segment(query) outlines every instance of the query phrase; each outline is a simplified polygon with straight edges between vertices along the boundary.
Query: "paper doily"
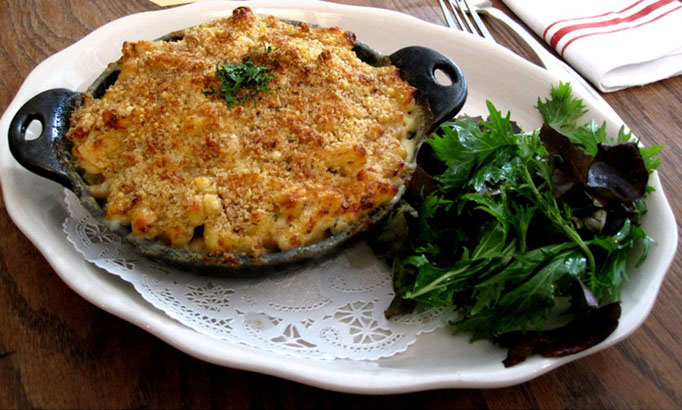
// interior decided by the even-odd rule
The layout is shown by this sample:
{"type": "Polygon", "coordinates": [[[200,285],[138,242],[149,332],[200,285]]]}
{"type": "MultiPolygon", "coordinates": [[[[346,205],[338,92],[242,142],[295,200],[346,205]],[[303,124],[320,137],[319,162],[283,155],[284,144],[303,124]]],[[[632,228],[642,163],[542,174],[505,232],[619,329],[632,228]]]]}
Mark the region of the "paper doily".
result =
{"type": "Polygon", "coordinates": [[[81,206],[76,196],[68,190],[65,199],[69,215],[62,226],[67,238],[88,261],[130,283],[144,299],[174,319],[200,333],[261,349],[307,358],[334,359],[374,360],[395,355],[414,343],[418,335],[446,325],[452,314],[451,308],[426,309],[389,321],[383,314],[394,296],[390,269],[376,258],[366,243],[359,243],[332,258],[310,264],[292,272],[247,279],[206,276],[184,272],[158,263],[137,254],[131,246],[121,242],[120,238],[109,232],[81,206]]]}

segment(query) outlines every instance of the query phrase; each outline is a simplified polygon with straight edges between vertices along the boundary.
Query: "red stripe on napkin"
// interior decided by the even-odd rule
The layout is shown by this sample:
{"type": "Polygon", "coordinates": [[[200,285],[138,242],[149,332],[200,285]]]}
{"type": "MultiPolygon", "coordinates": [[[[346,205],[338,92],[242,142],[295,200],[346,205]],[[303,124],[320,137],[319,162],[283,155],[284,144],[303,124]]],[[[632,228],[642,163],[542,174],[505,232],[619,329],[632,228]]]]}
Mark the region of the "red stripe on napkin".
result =
{"type": "Polygon", "coordinates": [[[551,47],[555,48],[561,39],[567,34],[581,29],[603,27],[626,22],[631,22],[639,19],[651,13],[657,9],[677,0],[660,0],[654,3],[653,3],[633,14],[625,17],[617,17],[609,20],[597,22],[577,24],[562,28],[552,35],[550,42],[551,47]]]}
{"type": "Polygon", "coordinates": [[[613,11],[605,13],[598,15],[583,17],[578,17],[559,20],[552,23],[547,27],[543,33],[543,38],[546,38],[548,32],[551,28],[557,24],[569,21],[581,20],[601,17],[613,14],[617,14],[622,13],[630,9],[643,2],[645,0],[640,0],[621,10],[617,11],[613,11]]]}
{"type": "Polygon", "coordinates": [[[666,15],[671,13],[682,8],[682,4],[660,15],[653,19],[639,24],[634,26],[624,27],[617,29],[603,32],[599,32],[584,34],[576,37],[568,41],[561,49],[560,54],[562,55],[567,47],[576,40],[586,37],[595,35],[612,33],[636,28],[650,23],[655,21],[665,16],[666,15]]]}

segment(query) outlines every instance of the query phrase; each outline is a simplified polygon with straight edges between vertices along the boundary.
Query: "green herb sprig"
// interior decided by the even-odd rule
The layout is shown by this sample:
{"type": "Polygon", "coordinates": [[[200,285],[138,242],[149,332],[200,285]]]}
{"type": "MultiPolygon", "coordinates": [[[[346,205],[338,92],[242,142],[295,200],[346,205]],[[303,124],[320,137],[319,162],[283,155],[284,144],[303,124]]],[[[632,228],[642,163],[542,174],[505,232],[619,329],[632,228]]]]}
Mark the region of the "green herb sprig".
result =
{"type": "Polygon", "coordinates": [[[222,86],[219,89],[211,87],[202,91],[206,96],[217,95],[223,97],[228,107],[232,108],[236,105],[242,105],[248,100],[252,100],[255,106],[261,92],[270,93],[269,83],[276,77],[272,74],[273,68],[274,60],[266,60],[264,65],[259,65],[254,62],[254,57],[263,60],[262,56],[268,55],[274,51],[271,46],[264,46],[264,51],[260,53],[254,50],[252,54],[243,57],[241,63],[217,65],[216,70],[216,77],[222,86]]]}

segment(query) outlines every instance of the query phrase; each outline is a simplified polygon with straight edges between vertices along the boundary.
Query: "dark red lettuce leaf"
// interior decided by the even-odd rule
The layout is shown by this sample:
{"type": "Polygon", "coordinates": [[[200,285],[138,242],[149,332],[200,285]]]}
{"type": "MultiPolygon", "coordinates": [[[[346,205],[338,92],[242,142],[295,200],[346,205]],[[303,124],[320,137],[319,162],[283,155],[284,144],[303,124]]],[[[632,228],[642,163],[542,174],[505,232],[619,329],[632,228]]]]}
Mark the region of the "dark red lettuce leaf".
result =
{"type": "Polygon", "coordinates": [[[572,174],[584,183],[587,179],[589,169],[593,162],[594,158],[583,150],[572,144],[568,137],[563,135],[547,124],[543,124],[539,136],[550,154],[560,156],[572,174]]]}
{"type": "Polygon", "coordinates": [[[549,153],[561,157],[561,162],[553,176],[555,197],[561,197],[575,187],[578,182],[582,183],[587,194],[600,202],[612,201],[623,203],[631,203],[641,198],[645,194],[649,175],[638,146],[634,143],[623,143],[615,145],[599,144],[597,155],[593,157],[580,148],[572,144],[570,139],[545,123],[540,130],[540,137],[549,153]]]}
{"type": "Polygon", "coordinates": [[[432,192],[437,190],[438,186],[438,183],[435,178],[426,171],[419,165],[418,165],[412,175],[407,188],[407,198],[414,200],[409,202],[414,202],[418,199],[426,196],[432,192]]]}
{"type": "Polygon", "coordinates": [[[532,354],[539,354],[545,357],[559,357],[574,354],[585,350],[605,340],[617,327],[621,312],[620,302],[616,302],[587,312],[563,327],[546,331],[540,331],[524,332],[520,331],[507,333],[500,336],[495,342],[508,349],[508,356],[503,362],[506,368],[522,362],[532,354]]]}
{"type": "Polygon", "coordinates": [[[389,306],[384,312],[385,317],[389,320],[396,317],[400,317],[414,312],[418,303],[413,300],[405,299],[397,293],[389,306]]]}
{"type": "Polygon", "coordinates": [[[576,184],[580,184],[581,182],[578,178],[571,173],[563,170],[559,168],[556,168],[553,173],[552,177],[553,193],[554,197],[558,198],[561,197],[572,189],[576,184]]]}
{"type": "Polygon", "coordinates": [[[634,143],[624,143],[616,145],[609,145],[599,144],[597,153],[587,175],[586,186],[595,191],[601,196],[610,200],[615,200],[623,202],[633,202],[643,196],[646,190],[649,175],[647,171],[638,146],[634,143]]]}

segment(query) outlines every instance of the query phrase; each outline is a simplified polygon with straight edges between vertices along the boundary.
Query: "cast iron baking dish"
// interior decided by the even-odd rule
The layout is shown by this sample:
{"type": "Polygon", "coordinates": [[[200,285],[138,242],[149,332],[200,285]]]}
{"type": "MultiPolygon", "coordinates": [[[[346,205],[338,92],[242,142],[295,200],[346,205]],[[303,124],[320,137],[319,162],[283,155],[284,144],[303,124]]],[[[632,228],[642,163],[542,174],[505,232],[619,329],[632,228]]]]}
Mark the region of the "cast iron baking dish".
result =
{"type": "MultiPolygon", "coordinates": [[[[71,143],[65,136],[69,127],[71,113],[79,105],[84,94],[66,89],[50,89],[35,96],[21,107],[11,122],[9,130],[9,148],[16,160],[28,170],[58,183],[75,193],[89,213],[145,256],[185,269],[208,273],[249,275],[269,271],[274,267],[279,269],[331,253],[384,217],[398,201],[405,190],[406,180],[393,199],[384,206],[378,208],[366,219],[344,231],[316,243],[288,250],[257,256],[212,255],[183,248],[173,248],[163,243],[134,236],[127,227],[108,225],[102,204],[93,197],[78,170],[71,154],[71,143]],[[27,140],[25,136],[29,124],[36,119],[42,124],[42,133],[37,139],[27,140]]],[[[403,79],[420,91],[419,102],[430,114],[430,119],[418,135],[417,147],[438,126],[458,113],[464,104],[467,96],[467,84],[460,69],[447,57],[431,49],[416,46],[403,48],[388,56],[383,55],[357,40],[353,49],[360,60],[376,67],[392,64],[398,68],[403,79]],[[442,85],[436,80],[435,73],[440,70],[449,78],[451,85],[442,85]]],[[[109,86],[115,83],[119,73],[118,64],[113,62],[94,82],[85,93],[95,98],[101,98],[109,86]]],[[[160,38],[156,41],[174,41],[182,38],[182,32],[176,32],[160,38]]],[[[292,24],[302,24],[298,22],[287,21],[292,24]]]]}

